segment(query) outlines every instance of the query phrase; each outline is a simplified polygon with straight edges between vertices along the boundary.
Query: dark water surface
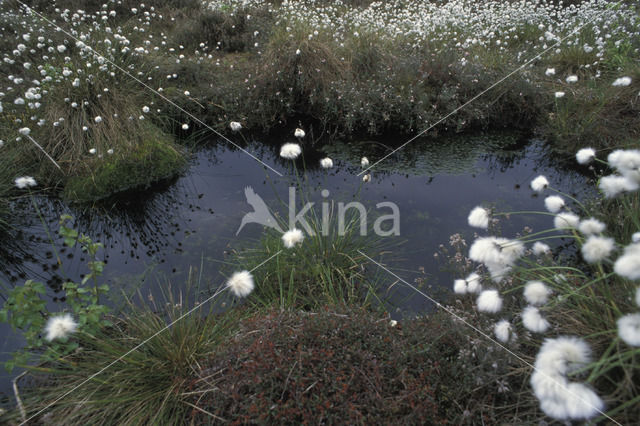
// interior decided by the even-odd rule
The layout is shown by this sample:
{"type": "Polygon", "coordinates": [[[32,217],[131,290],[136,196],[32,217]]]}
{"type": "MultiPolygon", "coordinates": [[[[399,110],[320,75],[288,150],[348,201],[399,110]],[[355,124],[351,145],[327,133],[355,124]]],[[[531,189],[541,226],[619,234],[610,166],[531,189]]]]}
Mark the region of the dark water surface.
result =
{"type": "MultiPolygon", "coordinates": [[[[79,249],[60,251],[63,267],[59,269],[43,221],[56,241],[55,248],[61,250],[62,244],[57,234],[59,216],[65,212],[74,216],[76,229],[105,244],[102,254],[107,263],[103,279],[113,290],[139,288],[142,293],[158,295],[160,287],[181,289],[190,273],[200,275],[204,284],[215,287],[225,281],[219,270],[230,248],[250,244],[264,231],[260,225],[248,223],[236,237],[236,232],[245,213],[252,211],[245,198],[244,190],[248,185],[273,208],[282,210],[275,198],[287,199],[290,177],[279,178],[241,151],[231,149],[226,143],[212,143],[196,152],[188,170],[178,179],[100,207],[78,208],[40,196],[34,199],[43,220],[39,219],[30,200],[25,200],[25,217],[15,217],[19,230],[11,240],[3,241],[0,253],[0,282],[7,286],[23,283],[26,278],[48,283],[51,311],[63,308],[56,292],[67,278],[78,282],[86,271],[86,259],[79,249]]],[[[468,213],[475,205],[491,203],[500,211],[543,210],[543,197],[535,197],[528,184],[538,174],[546,175],[554,187],[583,197],[589,187],[586,178],[549,155],[538,140],[524,141],[512,135],[489,134],[417,140],[372,169],[372,181],[363,185],[359,176],[361,156],[367,156],[373,162],[389,153],[392,145],[403,141],[317,144],[303,147],[305,166],[298,161],[298,169],[306,167],[312,195],[319,200],[322,188],[330,191],[327,201],[349,202],[362,185],[359,200],[374,210],[376,203],[389,200],[400,208],[400,237],[391,237],[398,244],[389,267],[409,282],[419,277],[428,279],[429,284],[450,287],[453,277],[439,270],[439,263],[433,258],[440,244],[447,244],[450,235],[461,232],[470,243],[475,232],[465,224],[468,213]],[[316,165],[325,154],[334,160],[334,168],[326,171],[316,165]]],[[[278,157],[279,145],[251,142],[246,149],[287,176],[292,175],[292,163],[278,157]]],[[[505,236],[512,236],[526,225],[537,231],[551,226],[551,218],[542,216],[516,216],[502,225],[505,236]]],[[[394,295],[397,306],[394,316],[427,310],[430,302],[401,289],[394,295]]],[[[0,324],[1,340],[0,363],[22,342],[5,324],[0,324]]],[[[10,378],[3,369],[0,379],[0,392],[10,393],[10,378]]],[[[389,275],[389,285],[396,280],[389,275]]]]}

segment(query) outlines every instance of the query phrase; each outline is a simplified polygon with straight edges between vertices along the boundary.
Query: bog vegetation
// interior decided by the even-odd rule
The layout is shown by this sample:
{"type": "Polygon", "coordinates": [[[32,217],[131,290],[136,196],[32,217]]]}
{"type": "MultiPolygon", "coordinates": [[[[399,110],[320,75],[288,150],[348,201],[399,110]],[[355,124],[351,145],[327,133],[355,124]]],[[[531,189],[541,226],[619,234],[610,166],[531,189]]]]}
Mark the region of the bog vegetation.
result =
{"type": "MultiPolygon", "coordinates": [[[[489,233],[467,245],[465,236],[453,236],[444,258],[457,273],[452,292],[433,314],[393,321],[385,312],[383,285],[393,279],[366,257],[384,250],[380,240],[359,236],[359,223],[350,220],[346,234],[267,231],[254,246],[233,251],[224,284],[194,278],[180,296],[168,289],[162,302],[124,295],[122,309],[104,306],[99,244],[74,230],[69,217],[62,217],[59,231],[68,245],[80,244],[89,255],[88,273],[82,282],[63,284],[68,306],[49,312],[44,285],[31,280],[8,291],[0,318],[25,335],[27,344],[6,367],[27,367],[29,374],[16,407],[3,414],[8,422],[35,420],[57,424],[283,422],[529,423],[545,420],[634,423],[639,417],[640,275],[640,219],[638,215],[640,102],[640,15],[634,2],[469,1],[210,1],[14,1],[0,4],[2,70],[0,86],[0,226],[9,230],[14,197],[33,197],[38,190],[77,202],[92,202],[178,174],[186,164],[191,141],[204,131],[235,138],[243,131],[288,132],[304,121],[307,133],[348,136],[389,133],[412,136],[435,124],[434,131],[470,131],[480,128],[517,128],[542,134],[556,151],[576,153],[578,163],[596,173],[602,197],[587,201],[565,194],[548,194],[542,212],[499,212],[480,206],[471,212],[468,223],[489,233]],[[500,235],[500,222],[520,213],[549,215],[553,228],[526,231],[513,238],[500,235]]],[[[291,162],[303,197],[305,171],[294,168],[305,147],[287,143],[280,155],[291,162]]],[[[553,184],[541,175],[530,184],[533,192],[553,192],[553,184]]],[[[334,162],[327,156],[320,167],[330,170],[334,162]]],[[[314,229],[326,226],[315,218],[314,229]]],[[[360,184],[371,184],[367,173],[360,184]]]]}

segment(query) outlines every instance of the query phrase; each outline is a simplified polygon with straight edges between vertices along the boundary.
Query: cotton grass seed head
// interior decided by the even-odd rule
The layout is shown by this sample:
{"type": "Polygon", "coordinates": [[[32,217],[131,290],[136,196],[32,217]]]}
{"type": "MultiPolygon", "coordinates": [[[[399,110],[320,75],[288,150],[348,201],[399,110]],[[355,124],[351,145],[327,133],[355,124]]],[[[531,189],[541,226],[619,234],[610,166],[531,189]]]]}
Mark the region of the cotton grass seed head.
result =
{"type": "Polygon", "coordinates": [[[554,221],[554,226],[557,230],[574,229],[579,226],[580,218],[576,215],[572,213],[564,212],[566,213],[561,213],[555,216],[554,221]]]}
{"type": "Polygon", "coordinates": [[[565,96],[565,92],[561,91],[558,91],[554,93],[555,98],[558,99],[563,98],[565,96]]]}
{"type": "Polygon", "coordinates": [[[281,148],[280,152],[280,156],[283,158],[293,160],[297,158],[301,153],[301,148],[299,144],[293,143],[285,143],[281,148]]]}
{"type": "Polygon", "coordinates": [[[594,218],[590,218],[582,220],[579,224],[578,229],[583,235],[591,235],[603,233],[607,226],[602,222],[594,218]]]}
{"type": "Polygon", "coordinates": [[[621,87],[628,86],[631,84],[632,80],[630,77],[626,76],[618,78],[612,83],[612,87],[613,86],[621,87]]]}
{"type": "Polygon", "coordinates": [[[591,163],[595,158],[596,154],[595,150],[592,148],[581,148],[576,154],[576,159],[579,164],[584,165],[591,163]]]}
{"type": "Polygon", "coordinates": [[[486,290],[481,292],[477,299],[477,304],[479,312],[492,313],[496,313],[500,311],[502,307],[503,301],[500,296],[498,291],[494,289],[486,290]]]}
{"type": "Polygon", "coordinates": [[[364,168],[368,167],[370,163],[367,157],[362,157],[361,162],[361,167],[364,168]]]}
{"type": "Polygon", "coordinates": [[[534,191],[539,193],[541,192],[549,186],[549,183],[546,177],[545,177],[541,175],[531,181],[531,187],[534,191]]]}
{"type": "Polygon", "coordinates": [[[481,281],[481,277],[479,274],[475,273],[471,273],[465,280],[465,281],[467,285],[467,291],[470,293],[478,293],[483,290],[482,289],[481,281]]]}
{"type": "Polygon", "coordinates": [[[631,192],[637,190],[639,187],[637,183],[623,176],[615,175],[610,175],[601,178],[598,186],[606,198],[612,198],[623,192],[631,192]]]}
{"type": "Polygon", "coordinates": [[[283,243],[286,248],[293,248],[297,244],[301,243],[304,238],[302,231],[296,228],[288,231],[283,234],[282,239],[283,243]]]}
{"type": "Polygon", "coordinates": [[[66,338],[77,330],[78,325],[70,314],[66,314],[53,316],[49,318],[45,326],[45,339],[50,342],[57,339],[62,339],[66,338]]]}
{"type": "Polygon", "coordinates": [[[616,274],[625,278],[632,280],[640,279],[640,243],[635,243],[626,247],[622,256],[617,259],[614,265],[614,270],[616,274]]]}
{"type": "Polygon", "coordinates": [[[538,308],[533,306],[527,306],[523,311],[522,316],[523,324],[525,328],[535,333],[543,333],[548,330],[550,325],[548,321],[542,316],[538,308]]]}
{"type": "Polygon", "coordinates": [[[589,263],[595,263],[600,262],[608,258],[615,247],[615,242],[612,238],[590,235],[581,248],[582,255],[585,261],[589,263]]]}
{"type": "Polygon", "coordinates": [[[515,333],[514,333],[511,325],[508,320],[503,319],[498,322],[494,325],[494,333],[498,341],[505,343],[515,339],[515,333]]]}
{"type": "Polygon", "coordinates": [[[547,210],[552,213],[557,213],[565,206],[565,202],[563,198],[559,196],[555,195],[553,195],[545,198],[544,203],[547,210]]]}
{"type": "Polygon", "coordinates": [[[640,307],[640,288],[639,286],[636,290],[635,296],[635,300],[636,304],[640,307]]]}
{"type": "Polygon", "coordinates": [[[17,188],[22,189],[28,188],[29,187],[33,187],[37,185],[37,183],[33,177],[27,176],[22,177],[16,178],[14,182],[17,188]]]}
{"type": "Polygon", "coordinates": [[[547,303],[549,295],[551,294],[551,290],[543,283],[540,281],[529,281],[525,286],[524,292],[524,296],[527,302],[532,305],[542,305],[547,303]]]}
{"type": "Polygon", "coordinates": [[[640,346],[640,314],[636,313],[637,314],[629,314],[622,317],[617,320],[618,332],[618,336],[626,343],[631,346],[640,346]]]}
{"type": "Polygon", "coordinates": [[[328,157],[327,157],[320,160],[320,164],[322,168],[327,169],[332,168],[334,164],[332,159],[328,157]]]}
{"type": "Polygon", "coordinates": [[[468,224],[473,227],[484,229],[488,229],[489,219],[489,214],[487,210],[479,206],[472,209],[468,217],[468,224]]]}
{"type": "Polygon", "coordinates": [[[253,277],[249,271],[245,270],[239,272],[235,272],[228,280],[226,285],[230,290],[236,297],[245,297],[249,295],[254,289],[254,281],[253,277]]]}
{"type": "Polygon", "coordinates": [[[454,293],[459,294],[466,294],[467,292],[467,284],[465,280],[461,279],[457,279],[453,281],[455,282],[454,283],[453,290],[454,288],[454,293]]]}
{"type": "Polygon", "coordinates": [[[551,76],[555,75],[555,68],[547,68],[545,72],[546,77],[547,76],[551,76]]]}
{"type": "Polygon", "coordinates": [[[242,129],[242,126],[240,122],[239,122],[234,121],[230,122],[230,129],[235,132],[236,132],[242,129]]]}
{"type": "Polygon", "coordinates": [[[578,76],[576,75],[570,75],[566,78],[566,82],[572,84],[572,83],[576,83],[578,80],[578,76]]]}
{"type": "Polygon", "coordinates": [[[532,250],[534,255],[538,256],[546,254],[550,252],[551,251],[550,246],[546,244],[539,241],[538,241],[533,244],[532,250]]]}
{"type": "Polygon", "coordinates": [[[294,136],[299,139],[304,138],[306,134],[304,130],[300,128],[296,128],[294,132],[294,136]]]}

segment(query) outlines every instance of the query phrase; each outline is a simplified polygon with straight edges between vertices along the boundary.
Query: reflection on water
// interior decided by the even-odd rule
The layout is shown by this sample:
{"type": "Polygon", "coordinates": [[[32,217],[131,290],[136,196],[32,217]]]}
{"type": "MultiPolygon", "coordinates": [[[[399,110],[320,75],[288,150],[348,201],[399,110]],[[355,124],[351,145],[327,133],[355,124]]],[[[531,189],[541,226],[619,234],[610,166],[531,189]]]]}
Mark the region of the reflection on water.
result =
{"type": "MultiPolygon", "coordinates": [[[[11,237],[4,240],[0,252],[0,280],[7,286],[33,279],[46,282],[50,289],[50,309],[58,309],[60,285],[67,279],[79,281],[87,271],[85,255],[78,249],[65,249],[57,236],[58,220],[62,213],[71,214],[79,231],[104,244],[105,280],[115,289],[132,284],[139,275],[153,271],[150,276],[164,278],[146,280],[142,293],[154,293],[169,280],[175,288],[186,281],[190,268],[196,268],[207,286],[215,287],[225,280],[219,272],[229,248],[258,238],[262,230],[259,225],[249,224],[236,236],[242,217],[251,210],[244,197],[245,186],[251,186],[272,208],[282,211],[276,197],[286,200],[290,177],[278,178],[245,154],[226,145],[213,143],[195,154],[190,169],[180,178],[99,206],[81,208],[43,197],[36,197],[35,201],[42,215],[42,222],[27,199],[21,207],[27,213],[18,221],[11,237]],[[55,241],[51,245],[44,223],[55,241]],[[57,255],[62,259],[62,267],[58,266],[57,255]]],[[[380,201],[392,201],[398,205],[401,215],[398,260],[389,266],[410,281],[422,267],[432,284],[449,286],[450,276],[440,273],[433,255],[452,233],[461,232],[470,240],[474,232],[466,224],[466,215],[476,205],[489,202],[502,211],[542,209],[542,199],[533,196],[527,184],[538,174],[545,174],[555,187],[576,193],[585,189],[585,178],[576,172],[558,166],[537,141],[529,142],[512,135],[490,134],[416,140],[381,163],[372,172],[373,180],[362,187],[361,200],[373,208],[380,201]]],[[[368,141],[344,143],[335,141],[322,147],[304,148],[304,159],[297,162],[299,168],[306,167],[312,190],[329,189],[332,200],[348,202],[361,185],[360,158],[367,155],[372,164],[392,151],[399,141],[368,141]],[[327,155],[333,158],[335,167],[329,171],[318,168],[318,160],[327,155]]],[[[279,145],[255,142],[247,145],[247,150],[279,170],[291,173],[293,164],[278,157],[279,145]]],[[[503,225],[505,235],[512,235],[526,225],[538,229],[549,227],[549,218],[514,218],[503,225]]],[[[420,311],[428,308],[427,302],[403,291],[397,294],[404,311],[420,311]]],[[[3,324],[0,333],[4,334],[1,362],[20,341],[3,324]]]]}

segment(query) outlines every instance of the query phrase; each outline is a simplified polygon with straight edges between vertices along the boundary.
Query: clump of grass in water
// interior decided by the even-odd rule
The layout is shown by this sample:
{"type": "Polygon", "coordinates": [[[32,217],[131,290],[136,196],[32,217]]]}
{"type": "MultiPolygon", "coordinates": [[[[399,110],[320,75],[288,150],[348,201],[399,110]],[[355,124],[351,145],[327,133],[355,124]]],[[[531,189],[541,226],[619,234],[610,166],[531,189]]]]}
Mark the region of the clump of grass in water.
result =
{"type": "MultiPolygon", "coordinates": [[[[256,289],[247,302],[260,306],[301,307],[307,309],[316,309],[325,305],[344,305],[381,306],[378,278],[367,273],[364,267],[366,259],[360,252],[381,252],[384,246],[380,237],[376,236],[369,217],[369,227],[363,226],[358,209],[347,209],[341,216],[333,203],[325,203],[321,216],[313,209],[304,217],[309,226],[309,230],[290,229],[283,234],[273,230],[266,231],[254,247],[234,249],[230,263],[237,269],[252,269],[277,252],[281,251],[277,258],[256,270],[256,289]]],[[[296,181],[291,183],[302,205],[310,200],[308,184],[304,172],[300,176],[295,162],[302,150],[298,144],[288,143],[282,146],[280,156],[291,161],[296,181]]],[[[333,167],[333,162],[329,157],[322,159],[321,164],[324,169],[333,167]]],[[[279,216],[280,229],[288,229],[289,224],[279,216]]],[[[303,129],[296,129],[295,136],[301,139],[305,136],[303,129]]]]}

